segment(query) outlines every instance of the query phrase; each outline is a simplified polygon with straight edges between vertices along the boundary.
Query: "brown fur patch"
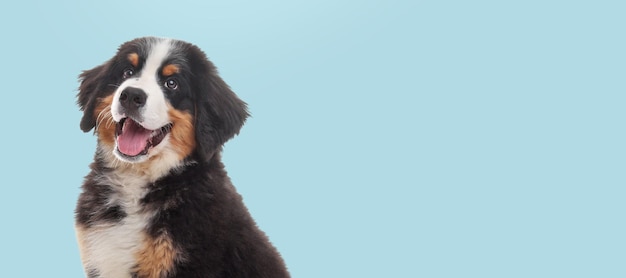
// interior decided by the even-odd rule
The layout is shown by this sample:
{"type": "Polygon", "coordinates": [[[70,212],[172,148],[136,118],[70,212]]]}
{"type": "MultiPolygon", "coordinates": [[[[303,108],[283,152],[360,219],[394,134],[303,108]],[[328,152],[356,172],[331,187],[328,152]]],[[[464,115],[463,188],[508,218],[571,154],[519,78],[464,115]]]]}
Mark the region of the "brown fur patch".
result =
{"type": "Polygon", "coordinates": [[[131,53],[128,55],[128,59],[133,66],[136,67],[138,66],[139,61],[139,57],[137,53],[131,53]]]}
{"type": "Polygon", "coordinates": [[[113,94],[112,94],[100,100],[94,112],[94,116],[96,119],[96,132],[100,141],[112,147],[114,146],[115,140],[115,133],[116,125],[112,118],[111,111],[111,107],[113,99],[113,94]]]}
{"type": "Polygon", "coordinates": [[[168,275],[173,269],[175,261],[178,255],[178,253],[174,247],[171,239],[165,232],[157,237],[151,237],[147,235],[145,240],[144,240],[142,249],[136,254],[137,266],[135,270],[137,277],[144,278],[154,278],[169,277],[168,275]]]}
{"type": "Polygon", "coordinates": [[[196,146],[195,135],[195,130],[193,124],[193,119],[191,115],[187,112],[180,111],[170,106],[168,111],[169,117],[173,125],[171,132],[170,142],[179,155],[179,158],[182,159],[189,155],[193,150],[196,146]]]}
{"type": "Polygon", "coordinates": [[[162,70],[162,75],[165,76],[170,76],[174,74],[179,72],[179,68],[177,65],[171,64],[167,64],[169,65],[164,66],[162,70]]]}

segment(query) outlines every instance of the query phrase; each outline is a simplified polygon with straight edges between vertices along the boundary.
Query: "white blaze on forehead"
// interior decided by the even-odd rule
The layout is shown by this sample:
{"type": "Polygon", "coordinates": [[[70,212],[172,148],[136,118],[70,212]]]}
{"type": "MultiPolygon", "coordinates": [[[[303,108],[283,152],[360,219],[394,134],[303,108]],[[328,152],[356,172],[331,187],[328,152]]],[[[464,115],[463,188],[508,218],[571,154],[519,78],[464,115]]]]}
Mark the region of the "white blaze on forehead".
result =
{"type": "Polygon", "coordinates": [[[158,41],[152,45],[150,53],[147,57],[144,67],[141,72],[141,78],[147,75],[147,77],[156,79],[159,69],[167,57],[172,47],[171,40],[167,39],[163,39],[158,41]]]}
{"type": "Polygon", "coordinates": [[[119,97],[122,91],[128,87],[132,87],[142,89],[147,95],[146,103],[141,109],[142,121],[138,122],[145,128],[155,130],[160,128],[169,123],[167,103],[158,77],[158,73],[160,68],[167,58],[172,48],[172,41],[168,39],[157,39],[155,40],[150,40],[148,45],[149,53],[146,57],[146,61],[143,67],[137,75],[130,78],[123,82],[117,90],[114,97],[111,110],[115,121],[118,121],[127,116],[120,112],[122,110],[119,103],[119,97]]]}

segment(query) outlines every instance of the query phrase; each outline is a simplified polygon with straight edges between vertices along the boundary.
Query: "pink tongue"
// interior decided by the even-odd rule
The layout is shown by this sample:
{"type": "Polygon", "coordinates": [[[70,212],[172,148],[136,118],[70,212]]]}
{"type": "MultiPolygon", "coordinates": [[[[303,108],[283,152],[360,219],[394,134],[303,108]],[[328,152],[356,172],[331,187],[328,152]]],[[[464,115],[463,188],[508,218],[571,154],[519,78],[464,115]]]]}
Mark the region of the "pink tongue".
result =
{"type": "Polygon", "coordinates": [[[133,119],[127,118],[122,128],[122,132],[117,138],[117,143],[119,151],[127,155],[131,156],[135,156],[139,154],[146,148],[147,142],[150,137],[152,131],[144,128],[132,120],[133,119]]]}

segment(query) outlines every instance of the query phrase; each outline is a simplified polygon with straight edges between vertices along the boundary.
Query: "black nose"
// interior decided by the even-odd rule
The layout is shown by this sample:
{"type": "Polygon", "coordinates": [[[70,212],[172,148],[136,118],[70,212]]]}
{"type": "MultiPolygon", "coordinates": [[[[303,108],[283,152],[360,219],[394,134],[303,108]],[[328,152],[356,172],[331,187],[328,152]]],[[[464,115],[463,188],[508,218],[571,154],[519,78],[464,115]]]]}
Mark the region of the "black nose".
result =
{"type": "Polygon", "coordinates": [[[146,93],[141,89],[132,87],[128,87],[123,90],[120,95],[119,100],[121,105],[130,112],[142,107],[145,105],[147,97],[146,93]]]}

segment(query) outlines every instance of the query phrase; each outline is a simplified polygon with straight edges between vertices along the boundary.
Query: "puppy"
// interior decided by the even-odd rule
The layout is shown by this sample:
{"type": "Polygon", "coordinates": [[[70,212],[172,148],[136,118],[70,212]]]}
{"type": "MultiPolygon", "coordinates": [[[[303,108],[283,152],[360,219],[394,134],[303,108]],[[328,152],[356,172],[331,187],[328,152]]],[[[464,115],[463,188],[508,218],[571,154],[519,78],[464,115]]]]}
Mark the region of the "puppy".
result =
{"type": "Polygon", "coordinates": [[[83,266],[88,277],[111,278],[133,277],[142,278],[187,277],[266,277],[277,278],[290,276],[280,255],[252,218],[232,184],[221,161],[222,145],[237,134],[248,116],[246,104],[238,98],[218,75],[215,67],[198,47],[183,41],[162,38],[144,37],[127,42],[120,46],[116,55],[105,63],[81,74],[77,102],[84,114],[80,123],[82,131],[87,132],[93,129],[97,137],[97,147],[90,173],[86,176],[76,208],[75,225],[83,266]]]}

